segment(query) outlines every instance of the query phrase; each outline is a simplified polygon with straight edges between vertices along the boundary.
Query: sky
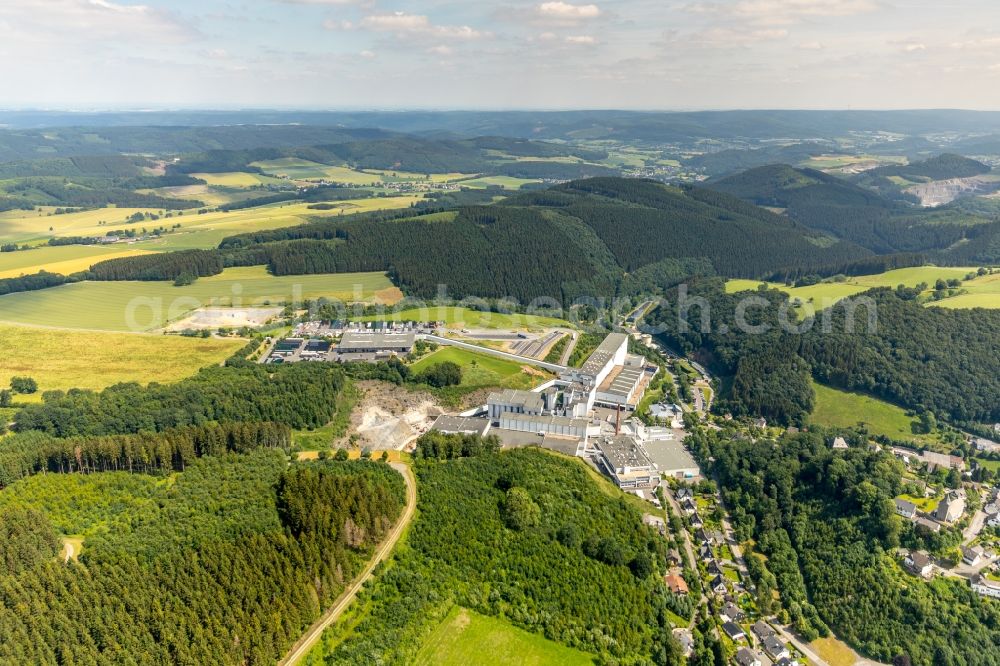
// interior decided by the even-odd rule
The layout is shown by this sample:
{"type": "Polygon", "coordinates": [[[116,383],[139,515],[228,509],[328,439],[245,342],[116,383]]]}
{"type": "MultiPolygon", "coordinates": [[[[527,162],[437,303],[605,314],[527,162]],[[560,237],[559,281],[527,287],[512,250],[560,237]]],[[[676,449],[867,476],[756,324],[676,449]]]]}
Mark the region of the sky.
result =
{"type": "Polygon", "coordinates": [[[141,108],[464,109],[536,109],[921,108],[1000,109],[1000,0],[847,0],[573,0],[486,2],[473,0],[0,0],[0,106],[83,109],[141,108]]]}

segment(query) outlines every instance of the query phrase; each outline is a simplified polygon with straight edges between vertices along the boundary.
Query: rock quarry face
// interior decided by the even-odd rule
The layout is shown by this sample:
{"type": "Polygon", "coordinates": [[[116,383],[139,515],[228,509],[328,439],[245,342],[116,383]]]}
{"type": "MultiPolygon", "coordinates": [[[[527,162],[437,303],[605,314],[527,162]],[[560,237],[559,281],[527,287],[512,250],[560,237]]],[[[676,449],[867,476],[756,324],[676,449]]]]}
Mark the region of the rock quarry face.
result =
{"type": "Polygon", "coordinates": [[[949,203],[961,195],[970,194],[984,194],[1000,190],[1000,182],[987,176],[974,176],[967,178],[959,178],[923,183],[907,188],[904,192],[917,196],[924,207],[935,207],[949,203]]]}

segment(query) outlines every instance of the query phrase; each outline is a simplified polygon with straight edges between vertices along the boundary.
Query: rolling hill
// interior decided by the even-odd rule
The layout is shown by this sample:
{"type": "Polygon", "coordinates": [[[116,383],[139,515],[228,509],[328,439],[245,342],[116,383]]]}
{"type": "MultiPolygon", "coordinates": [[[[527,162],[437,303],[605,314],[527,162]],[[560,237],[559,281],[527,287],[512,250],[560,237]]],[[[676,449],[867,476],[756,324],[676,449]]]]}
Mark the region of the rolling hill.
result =
{"type": "Polygon", "coordinates": [[[805,228],[795,222],[725,194],[695,187],[675,188],[651,181],[619,178],[593,178],[516,196],[493,206],[467,206],[457,211],[387,220],[384,215],[345,220],[329,219],[295,227],[226,238],[220,246],[226,264],[265,263],[278,275],[371,270],[387,270],[404,292],[421,297],[435,297],[440,285],[447,285],[451,296],[510,297],[523,302],[545,295],[566,302],[580,295],[609,295],[671,284],[693,274],[719,274],[732,277],[758,277],[783,272],[803,273],[821,266],[851,263],[872,254],[853,243],[841,242],[805,228]]]}
{"type": "MultiPolygon", "coordinates": [[[[828,233],[842,240],[856,243],[878,254],[903,253],[924,253],[938,261],[950,262],[989,261],[975,249],[990,244],[985,241],[997,232],[986,218],[973,218],[959,211],[946,207],[933,210],[919,209],[901,201],[890,199],[871,189],[812,169],[799,169],[786,165],[769,165],[727,177],[712,183],[711,188],[759,205],[783,209],[788,218],[816,230],[828,233]]],[[[925,173],[944,173],[927,166],[925,173]]]]}

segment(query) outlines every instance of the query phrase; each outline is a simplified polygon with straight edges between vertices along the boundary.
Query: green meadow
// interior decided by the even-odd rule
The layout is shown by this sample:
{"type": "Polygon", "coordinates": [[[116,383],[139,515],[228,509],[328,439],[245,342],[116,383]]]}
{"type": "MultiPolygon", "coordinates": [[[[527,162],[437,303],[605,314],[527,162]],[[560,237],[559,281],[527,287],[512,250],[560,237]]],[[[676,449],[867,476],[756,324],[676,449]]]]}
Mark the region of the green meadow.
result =
{"type": "Polygon", "coordinates": [[[485,616],[470,610],[456,606],[449,613],[441,624],[427,637],[414,662],[419,666],[466,666],[473,663],[482,666],[561,666],[590,665],[594,663],[594,656],[548,640],[543,636],[525,631],[501,619],[485,616]]]}
{"type": "Polygon", "coordinates": [[[496,387],[520,389],[529,389],[552,376],[543,370],[522,365],[516,362],[455,347],[444,346],[420,359],[411,366],[413,371],[418,373],[433,365],[448,361],[455,363],[462,368],[462,379],[459,389],[459,393],[467,393],[478,389],[496,387]]]}
{"type": "Polygon", "coordinates": [[[187,287],[174,287],[171,282],[81,282],[43,290],[0,296],[0,322],[28,324],[40,326],[117,331],[146,331],[158,329],[200,307],[212,305],[249,307],[327,297],[350,301],[376,301],[393,302],[399,298],[399,292],[383,273],[353,273],[271,277],[264,267],[229,268],[217,276],[202,278],[187,287]]]}
{"type": "Polygon", "coordinates": [[[916,418],[908,416],[902,408],[874,397],[861,393],[843,391],[814,382],[813,386],[816,393],[816,404],[809,421],[817,425],[847,428],[856,426],[860,423],[864,423],[872,434],[883,435],[898,440],[910,440],[925,444],[933,443],[936,439],[932,436],[914,433],[913,427],[917,422],[916,418]]]}
{"type": "MultiPolygon", "coordinates": [[[[756,280],[737,279],[726,281],[726,291],[730,293],[756,289],[762,284],[781,291],[800,301],[806,314],[831,306],[840,300],[876,287],[895,287],[901,284],[911,288],[925,282],[931,290],[938,279],[964,279],[969,273],[977,271],[976,267],[947,267],[925,266],[892,270],[880,274],[848,277],[844,282],[825,282],[803,287],[789,287],[783,284],[756,280]]],[[[1000,307],[1000,275],[976,278],[963,283],[962,288],[970,292],[968,296],[959,296],[932,303],[946,307],[1000,307]]]]}

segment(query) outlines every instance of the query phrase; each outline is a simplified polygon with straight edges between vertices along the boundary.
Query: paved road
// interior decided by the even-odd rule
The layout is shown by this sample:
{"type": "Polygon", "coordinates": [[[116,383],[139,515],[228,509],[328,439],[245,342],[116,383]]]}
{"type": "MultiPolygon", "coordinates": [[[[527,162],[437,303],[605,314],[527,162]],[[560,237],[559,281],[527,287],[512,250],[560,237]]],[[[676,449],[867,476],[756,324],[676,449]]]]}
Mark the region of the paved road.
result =
{"type": "Polygon", "coordinates": [[[407,491],[407,503],[403,514],[387,538],[383,542],[366,568],[355,580],[353,584],[341,594],[334,606],[327,610],[296,643],[280,664],[284,666],[290,666],[299,662],[315,644],[325,629],[332,625],[349,606],[366,581],[370,579],[376,566],[388,557],[414,515],[416,506],[416,487],[412,472],[405,463],[391,463],[392,467],[401,473],[405,479],[407,491]]]}
{"type": "Polygon", "coordinates": [[[809,663],[818,666],[829,666],[828,662],[824,660],[807,645],[784,627],[777,623],[776,618],[770,618],[772,625],[780,636],[787,642],[791,644],[803,654],[809,661],[809,663]]]}
{"type": "Polygon", "coordinates": [[[579,333],[569,333],[570,337],[569,341],[564,350],[559,360],[560,365],[568,367],[570,357],[572,354],[579,339],[579,333]]]}
{"type": "Polygon", "coordinates": [[[968,526],[963,532],[963,544],[966,545],[973,541],[979,534],[982,529],[986,519],[986,513],[980,509],[974,515],[968,526]]]}

